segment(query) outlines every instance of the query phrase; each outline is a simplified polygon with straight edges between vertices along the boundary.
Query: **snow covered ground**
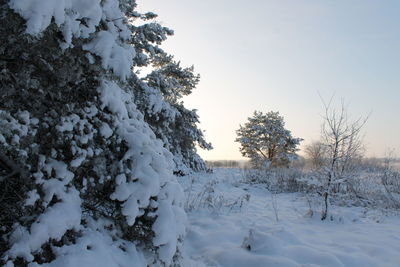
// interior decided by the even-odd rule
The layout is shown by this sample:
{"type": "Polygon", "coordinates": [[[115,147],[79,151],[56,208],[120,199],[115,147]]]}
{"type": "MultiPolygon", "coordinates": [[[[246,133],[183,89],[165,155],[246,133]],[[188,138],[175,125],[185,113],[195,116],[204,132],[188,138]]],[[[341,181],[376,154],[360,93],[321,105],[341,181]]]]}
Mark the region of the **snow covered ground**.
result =
{"type": "Polygon", "coordinates": [[[272,194],[261,185],[252,185],[241,183],[243,176],[240,169],[229,169],[222,168],[214,170],[214,174],[196,174],[191,177],[182,177],[180,181],[186,192],[186,204],[189,219],[186,238],[182,252],[185,258],[183,265],[190,266],[329,266],[400,266],[400,216],[385,214],[381,211],[355,207],[332,207],[332,220],[320,221],[320,207],[316,198],[311,199],[297,193],[272,194]],[[310,216],[310,206],[314,216],[310,216]]]}

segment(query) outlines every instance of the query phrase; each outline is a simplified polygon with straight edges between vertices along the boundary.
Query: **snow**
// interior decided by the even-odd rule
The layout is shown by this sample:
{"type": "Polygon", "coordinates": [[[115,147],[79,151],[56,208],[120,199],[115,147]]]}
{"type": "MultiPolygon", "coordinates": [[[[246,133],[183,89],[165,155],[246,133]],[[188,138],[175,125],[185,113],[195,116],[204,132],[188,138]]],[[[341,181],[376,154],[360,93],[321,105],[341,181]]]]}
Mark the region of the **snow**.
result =
{"type": "MultiPolygon", "coordinates": [[[[26,20],[26,33],[39,38],[53,21],[63,36],[60,40],[61,49],[73,48],[76,37],[83,41],[87,60],[92,64],[100,61],[103,68],[111,71],[120,78],[120,83],[103,80],[98,90],[103,114],[113,119],[94,126],[87,121],[99,112],[95,106],[88,107],[87,114],[61,117],[56,129],[60,135],[71,139],[71,151],[74,157],[68,162],[57,160],[60,152],[53,148],[50,156],[38,155],[38,162],[32,180],[39,188],[28,192],[25,205],[40,209],[40,215],[32,218],[29,224],[14,224],[10,240],[10,248],[4,256],[8,266],[12,266],[11,260],[21,257],[33,266],[147,266],[153,264],[170,265],[177,250],[182,256],[182,266],[398,266],[400,261],[400,220],[398,216],[389,216],[378,210],[353,207],[332,206],[332,220],[320,221],[318,214],[320,208],[314,199],[313,206],[314,217],[310,212],[306,197],[300,194],[272,194],[261,185],[243,184],[240,169],[216,169],[214,174],[199,173],[180,178],[184,191],[173,175],[173,156],[156,137],[154,133],[134,104],[132,94],[123,90],[119,85],[131,75],[136,51],[127,41],[132,35],[116,0],[8,0],[9,6],[26,20]],[[139,217],[147,212],[148,217],[154,218],[152,243],[156,257],[149,260],[143,247],[136,247],[135,240],[130,241],[124,240],[113,221],[100,218],[83,217],[82,200],[73,180],[75,176],[74,171],[95,154],[100,154],[101,150],[88,147],[97,132],[103,137],[126,145],[127,149],[116,164],[118,169],[115,174],[104,173],[102,178],[116,182],[110,198],[118,201],[127,224],[131,227],[139,217]],[[56,255],[53,262],[41,264],[33,261],[45,244],[63,239],[70,229],[77,235],[74,242],[63,241],[61,246],[52,245],[52,252],[56,255]],[[185,244],[180,243],[186,234],[185,244]],[[183,205],[188,210],[188,216],[183,209],[183,205]]],[[[26,141],[25,136],[34,136],[39,120],[31,117],[29,111],[19,111],[15,117],[4,111],[0,111],[0,141],[4,147],[11,145],[18,147],[26,141]]],[[[179,114],[178,110],[167,103],[155,88],[146,87],[148,113],[156,118],[161,114],[173,120],[179,114]]],[[[96,182],[93,177],[82,178],[82,184],[86,186],[96,182]]],[[[32,156],[23,150],[15,149],[23,157],[32,156]]],[[[243,142],[247,144],[249,139],[244,137],[243,142]]]]}
{"type": "Polygon", "coordinates": [[[59,26],[63,25],[71,31],[66,35],[73,33],[77,35],[78,31],[83,33],[86,35],[95,31],[95,26],[97,26],[102,16],[102,10],[100,6],[100,0],[87,0],[83,1],[71,0],[62,0],[58,1],[48,0],[10,0],[10,7],[19,13],[24,18],[27,20],[27,27],[26,32],[33,35],[37,35],[46,29],[50,24],[53,17],[55,22],[59,26]],[[86,27],[81,24],[78,19],[81,19],[86,18],[86,27]]]}
{"type": "Polygon", "coordinates": [[[72,131],[74,127],[74,125],[78,123],[80,120],[79,116],[75,114],[73,114],[67,117],[61,118],[61,125],[57,125],[56,128],[59,132],[72,131]]]}
{"type": "MultiPolygon", "coordinates": [[[[40,164],[44,173],[51,176],[54,171],[57,179],[42,180],[43,174],[42,172],[35,174],[37,184],[42,184],[42,188],[45,193],[44,201],[43,205],[45,210],[30,227],[29,230],[22,226],[16,225],[11,238],[12,248],[7,252],[7,256],[13,258],[22,257],[29,262],[33,261],[34,257],[31,253],[39,250],[44,243],[51,239],[60,240],[67,230],[72,229],[79,229],[81,221],[81,200],[78,191],[73,187],[67,187],[75,175],[68,170],[65,163],[51,159],[47,159],[42,155],[40,164]],[[52,205],[48,205],[55,195],[60,201],[52,205]]],[[[36,201],[38,197],[36,191],[30,191],[26,205],[33,205],[36,201]]]]}
{"type": "Polygon", "coordinates": [[[81,202],[78,191],[74,189],[70,189],[69,193],[63,196],[63,201],[55,204],[47,209],[31,226],[29,232],[25,228],[19,225],[19,229],[14,231],[12,238],[11,238],[13,245],[7,254],[12,257],[15,258],[20,256],[30,262],[34,259],[30,252],[38,251],[44,243],[50,239],[60,240],[68,229],[79,228],[81,220],[81,207],[80,209],[81,202]]]}
{"type": "Polygon", "coordinates": [[[75,167],[76,168],[80,166],[84,161],[86,158],[85,156],[81,156],[75,159],[70,162],[71,167],[75,167]]]}
{"type": "Polygon", "coordinates": [[[111,136],[112,136],[113,132],[109,125],[107,123],[103,123],[101,127],[100,128],[100,132],[103,137],[108,138],[111,136]]]}
{"type": "Polygon", "coordinates": [[[95,39],[89,43],[83,46],[83,49],[89,51],[94,54],[101,57],[102,63],[103,68],[108,69],[112,69],[114,73],[121,77],[123,80],[129,76],[131,72],[131,68],[133,64],[133,58],[135,55],[135,50],[129,45],[125,46],[119,45],[116,38],[118,37],[108,31],[100,31],[95,39]]]}
{"type": "Polygon", "coordinates": [[[181,208],[184,194],[179,185],[172,182],[167,182],[162,188],[160,194],[160,199],[156,214],[157,218],[153,226],[153,230],[155,234],[153,241],[154,245],[159,246],[159,256],[162,261],[169,265],[176,251],[177,241],[185,235],[185,224],[187,220],[185,212],[181,208]],[[174,220],[185,223],[175,223],[174,220]]]}
{"type": "MultiPolygon", "coordinates": [[[[122,41],[127,40],[132,34],[122,19],[124,15],[120,9],[118,0],[109,0],[105,1],[95,0],[60,0],[56,1],[52,0],[9,0],[9,6],[26,20],[26,33],[39,37],[42,32],[49,26],[53,19],[56,25],[60,28],[65,41],[60,43],[61,48],[65,49],[73,47],[73,38],[82,38],[90,41],[82,47],[92,54],[100,56],[103,68],[111,70],[124,81],[130,75],[135,53],[134,47],[127,45],[123,45],[122,41]],[[101,22],[107,25],[107,30],[96,32],[97,28],[101,22]]],[[[89,61],[95,64],[95,60],[89,56],[89,61]]]]}
{"type": "Polygon", "coordinates": [[[137,111],[130,95],[122,90],[116,83],[104,80],[100,89],[102,108],[107,109],[117,116],[116,126],[116,132],[127,144],[129,148],[121,160],[132,160],[130,168],[115,177],[116,188],[109,198],[122,202],[122,214],[126,217],[127,225],[133,225],[137,217],[143,215],[152,197],[158,197],[153,206],[158,206],[153,216],[156,218],[153,226],[154,235],[153,244],[158,247],[158,256],[161,261],[168,265],[170,264],[177,248],[177,240],[184,236],[186,219],[185,214],[182,208],[184,195],[180,185],[172,175],[172,154],[164,148],[161,141],[157,139],[148,125],[144,124],[143,115],[137,111]]]}
{"type": "Polygon", "coordinates": [[[333,221],[321,221],[318,213],[321,209],[318,202],[313,202],[314,216],[310,217],[308,204],[305,196],[298,193],[285,193],[274,195],[260,185],[251,185],[242,183],[241,169],[222,169],[215,169],[214,174],[193,174],[191,178],[184,177],[179,180],[185,188],[187,201],[203,194],[205,197],[195,205],[188,213],[188,227],[183,250],[184,258],[184,266],[338,266],[398,266],[400,261],[400,216],[386,215],[382,211],[356,207],[346,207],[332,206],[333,221]],[[249,201],[240,208],[231,209],[232,200],[237,199],[246,194],[250,195],[249,201]],[[279,221],[276,221],[272,200],[273,196],[276,200],[279,221]],[[210,205],[217,203],[222,196],[227,205],[210,205]],[[204,190],[211,187],[214,191],[206,194],[204,190]],[[210,198],[212,203],[207,203],[210,198]]]}
{"type": "Polygon", "coordinates": [[[28,196],[26,200],[25,201],[25,205],[28,206],[33,206],[40,197],[39,194],[38,194],[36,189],[33,190],[28,192],[27,195],[28,196]]]}
{"type": "Polygon", "coordinates": [[[27,111],[20,111],[17,115],[20,120],[26,125],[28,125],[30,122],[30,113],[27,111]]]}
{"type": "MultiPolygon", "coordinates": [[[[29,207],[27,216],[20,215],[7,236],[8,247],[3,259],[11,265],[22,260],[29,266],[127,266],[170,265],[185,234],[186,215],[183,209],[184,193],[173,175],[173,156],[156,136],[134,103],[132,91],[127,91],[126,79],[131,75],[136,53],[126,15],[119,9],[129,2],[116,0],[8,0],[9,7],[25,19],[26,23],[25,33],[31,35],[33,41],[38,40],[44,36],[56,39],[66,55],[77,44],[84,50],[82,59],[92,64],[101,64],[106,71],[100,71],[95,78],[102,82],[98,89],[99,97],[94,94],[85,107],[70,105],[60,106],[60,112],[53,112],[51,118],[38,115],[39,119],[32,118],[28,111],[19,111],[16,115],[0,111],[0,141],[6,146],[12,145],[9,155],[17,154],[30,159],[23,162],[29,171],[36,172],[26,178],[32,179],[25,203],[29,207]],[[26,145],[38,129],[41,134],[51,133],[50,141],[41,147],[46,140],[41,139],[36,150],[26,145]],[[115,184],[107,185],[112,191],[101,195],[88,190],[107,181],[115,184]],[[151,219],[150,224],[143,226],[138,218],[144,214],[151,219]],[[137,234],[146,236],[149,240],[125,240],[137,234]],[[142,233],[149,225],[155,234],[142,233]],[[87,209],[89,201],[98,210],[87,209]],[[112,204],[102,211],[102,202],[112,204]],[[124,155],[114,155],[114,149],[124,155]],[[114,217],[107,223],[105,218],[114,217]],[[104,153],[97,158],[92,156],[104,153]],[[96,149],[98,144],[103,149],[96,149]],[[85,169],[88,165],[94,168],[85,169]]],[[[158,98],[158,106],[165,101],[158,98]]],[[[131,17],[130,24],[135,19],[131,17]]]]}
{"type": "Polygon", "coordinates": [[[104,80],[99,90],[100,94],[100,99],[102,103],[103,110],[106,106],[112,113],[114,113],[122,119],[128,119],[128,112],[126,108],[125,102],[128,101],[130,96],[126,93],[115,83],[108,81],[104,80]]]}
{"type": "MultiPolygon", "coordinates": [[[[244,183],[242,171],[238,169],[215,169],[214,174],[196,173],[178,179],[185,192],[172,175],[172,155],[164,149],[133,104],[131,96],[113,82],[104,81],[99,89],[103,109],[115,115],[113,123],[99,125],[101,135],[115,134],[125,141],[128,149],[120,161],[130,161],[130,165],[114,177],[106,177],[115,180],[115,190],[112,197],[120,201],[127,223],[131,225],[149,206],[156,209],[147,215],[156,219],[152,227],[155,235],[152,241],[157,250],[158,259],[168,267],[178,247],[182,258],[180,266],[378,266],[397,266],[400,261],[400,217],[370,208],[331,206],[332,220],[321,221],[319,214],[321,210],[319,199],[311,199],[312,217],[306,196],[298,193],[272,194],[262,185],[244,183]],[[187,216],[182,208],[183,204],[188,212],[187,216]],[[185,239],[182,245],[176,241],[185,239]],[[273,202],[276,206],[277,221],[273,202]]],[[[29,227],[15,224],[10,241],[11,249],[5,253],[6,260],[21,257],[30,262],[30,266],[147,266],[149,262],[144,249],[118,237],[112,225],[99,221],[82,224],[82,205],[79,193],[72,184],[74,174],[71,167],[78,166],[86,155],[94,155],[93,149],[82,149],[77,151],[74,160],[68,163],[56,160],[56,149],[52,156],[39,155],[38,170],[32,177],[41,189],[29,191],[25,205],[42,205],[43,211],[29,227]],[[47,265],[34,262],[34,255],[50,240],[60,240],[68,230],[76,230],[80,234],[75,243],[67,243],[60,247],[52,247],[57,259],[47,265]]],[[[30,115],[24,112],[16,119],[5,112],[0,112],[8,120],[2,120],[2,134],[8,143],[16,132],[20,136],[30,134],[34,126],[30,115]]],[[[70,116],[59,118],[58,131],[66,134],[83,131],[87,125],[86,118],[70,116]]],[[[96,115],[96,109],[88,109],[88,114],[96,115]]],[[[83,183],[92,183],[92,179],[83,179],[83,183]]]]}
{"type": "MultiPolygon", "coordinates": [[[[170,265],[185,234],[186,217],[183,207],[184,194],[182,188],[173,175],[173,156],[163,145],[143,119],[143,114],[138,111],[133,101],[132,95],[122,89],[114,82],[103,80],[99,89],[100,111],[95,108],[88,107],[83,114],[73,114],[57,118],[56,131],[70,140],[71,150],[74,157],[68,162],[57,160],[60,152],[53,147],[49,156],[39,154],[36,171],[31,177],[38,188],[28,192],[25,204],[42,210],[37,217],[33,217],[30,224],[14,224],[10,239],[10,248],[4,255],[4,260],[10,263],[20,256],[31,266],[41,266],[35,255],[41,252],[44,245],[61,240],[62,245],[52,247],[52,251],[56,254],[56,259],[45,266],[129,266],[146,266],[151,263],[170,265]],[[149,217],[155,219],[152,228],[154,235],[149,240],[155,248],[151,257],[143,247],[136,248],[135,240],[124,240],[113,223],[97,226],[105,218],[96,218],[96,222],[88,223],[92,218],[83,213],[83,200],[75,187],[76,169],[86,160],[90,160],[97,151],[85,145],[92,141],[96,134],[109,138],[113,137],[113,141],[123,143],[127,149],[117,163],[119,173],[111,175],[105,172],[102,179],[115,180],[115,190],[109,197],[120,202],[121,212],[129,226],[134,225],[138,217],[144,215],[147,208],[149,217]],[[91,123],[92,119],[99,111],[113,118],[107,123],[103,120],[96,126],[91,123]],[[63,239],[71,233],[76,233],[77,242],[72,244],[63,239]]],[[[32,124],[29,113],[22,112],[17,120],[4,111],[0,115],[6,118],[1,120],[1,133],[8,144],[15,136],[22,137],[32,133],[36,125],[32,124]]],[[[95,182],[93,176],[82,179],[82,184],[87,188],[88,184],[95,182]]]]}
{"type": "Polygon", "coordinates": [[[30,267],[46,266],[51,267],[68,267],[85,266],[110,267],[146,266],[145,258],[138,252],[134,244],[128,242],[124,244],[119,244],[113,241],[110,236],[94,230],[89,229],[84,231],[82,237],[74,244],[54,249],[57,256],[56,260],[48,264],[31,264],[30,267]],[[119,245],[126,247],[125,251],[120,249],[119,245]]]}

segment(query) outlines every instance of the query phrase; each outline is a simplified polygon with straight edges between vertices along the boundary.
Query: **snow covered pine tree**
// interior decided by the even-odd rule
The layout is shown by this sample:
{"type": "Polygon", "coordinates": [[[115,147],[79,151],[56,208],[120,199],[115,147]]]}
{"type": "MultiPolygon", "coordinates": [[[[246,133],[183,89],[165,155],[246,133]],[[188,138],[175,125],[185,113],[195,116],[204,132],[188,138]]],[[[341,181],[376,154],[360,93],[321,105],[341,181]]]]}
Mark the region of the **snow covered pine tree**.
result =
{"type": "Polygon", "coordinates": [[[303,139],[293,137],[290,131],[286,129],[283,117],[278,114],[280,113],[271,111],[266,113],[255,111],[253,117],[249,117],[247,122],[236,131],[238,137],[235,141],[240,143],[240,151],[244,157],[249,157],[253,166],[257,168],[282,167],[288,166],[293,159],[297,157],[298,146],[303,139]]]}
{"type": "Polygon", "coordinates": [[[189,173],[193,170],[198,171],[207,169],[205,163],[199,156],[196,151],[196,144],[203,149],[212,149],[211,144],[206,142],[204,138],[203,133],[196,125],[199,121],[195,110],[188,110],[180,99],[185,95],[189,95],[196,86],[199,80],[199,76],[193,73],[193,67],[187,68],[182,68],[179,62],[174,61],[172,56],[167,54],[159,48],[152,51],[157,51],[150,54],[151,65],[155,68],[152,72],[144,78],[142,83],[136,88],[142,88],[138,92],[136,99],[138,108],[142,111],[145,116],[145,121],[149,123],[158,138],[162,139],[165,147],[174,154],[175,170],[176,174],[185,174],[189,173]]]}
{"type": "MultiPolygon", "coordinates": [[[[185,151],[192,153],[190,157],[195,158],[194,143],[204,139],[199,131],[197,139],[191,139],[194,135],[186,134],[187,150],[177,149],[167,131],[159,133],[156,124],[146,122],[162,116],[171,129],[178,119],[170,119],[169,114],[181,119],[191,127],[189,131],[198,131],[195,124],[197,116],[184,108],[182,103],[171,102],[160,87],[153,88],[149,79],[140,79],[131,69],[150,64],[156,54],[163,52],[158,46],[171,31],[155,23],[145,21],[156,17],[153,13],[140,14],[135,11],[135,1],[121,0],[0,0],[0,64],[1,68],[0,77],[0,263],[9,266],[79,266],[169,266],[179,261],[179,246],[184,234],[185,214],[182,208],[183,193],[172,172],[178,168],[173,159],[182,156],[184,165],[188,163],[185,151]]],[[[182,88],[184,80],[175,79],[179,83],[172,88],[182,88]]]]}

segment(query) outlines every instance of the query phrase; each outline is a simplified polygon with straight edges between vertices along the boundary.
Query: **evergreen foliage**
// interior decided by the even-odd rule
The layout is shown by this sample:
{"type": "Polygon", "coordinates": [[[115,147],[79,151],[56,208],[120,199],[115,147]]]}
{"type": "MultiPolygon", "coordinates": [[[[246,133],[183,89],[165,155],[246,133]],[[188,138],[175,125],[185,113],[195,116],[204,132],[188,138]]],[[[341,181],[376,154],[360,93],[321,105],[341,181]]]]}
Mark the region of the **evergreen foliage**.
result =
{"type": "Polygon", "coordinates": [[[303,139],[292,137],[291,132],[284,128],[285,124],[282,116],[277,112],[272,111],[265,114],[261,112],[255,111],[253,117],[249,117],[247,122],[237,130],[237,137],[236,142],[239,142],[241,146],[240,150],[243,156],[250,158],[252,163],[255,167],[267,167],[288,166],[290,162],[296,155],[297,147],[303,139]]]}
{"type": "Polygon", "coordinates": [[[185,214],[182,208],[183,193],[172,172],[182,168],[202,169],[203,161],[197,156],[195,148],[196,142],[205,148],[209,148],[196,124],[199,120],[195,111],[187,110],[179,99],[192,91],[199,80],[191,68],[183,68],[168,55],[164,64],[157,60],[167,54],[158,47],[172,31],[151,20],[157,16],[152,13],[141,14],[135,11],[136,2],[124,0],[41,1],[29,0],[0,0],[0,67],[0,197],[0,262],[9,266],[41,265],[48,263],[73,266],[100,261],[106,266],[149,265],[170,265],[179,258],[179,246],[184,234],[185,214]],[[139,78],[133,69],[153,65],[154,71],[146,78],[139,78]]]}
{"type": "Polygon", "coordinates": [[[175,173],[186,174],[192,170],[197,171],[206,170],[205,162],[196,154],[196,144],[202,149],[210,150],[213,146],[204,139],[203,133],[197,126],[199,119],[196,110],[190,110],[185,107],[182,101],[182,97],[190,94],[199,82],[199,75],[195,75],[193,67],[186,68],[180,67],[180,62],[176,62],[173,57],[163,52],[161,52],[151,58],[151,64],[154,68],[152,72],[142,79],[140,94],[136,101],[139,109],[144,113],[145,119],[149,124],[155,133],[157,137],[163,140],[165,147],[174,154],[175,173]]]}

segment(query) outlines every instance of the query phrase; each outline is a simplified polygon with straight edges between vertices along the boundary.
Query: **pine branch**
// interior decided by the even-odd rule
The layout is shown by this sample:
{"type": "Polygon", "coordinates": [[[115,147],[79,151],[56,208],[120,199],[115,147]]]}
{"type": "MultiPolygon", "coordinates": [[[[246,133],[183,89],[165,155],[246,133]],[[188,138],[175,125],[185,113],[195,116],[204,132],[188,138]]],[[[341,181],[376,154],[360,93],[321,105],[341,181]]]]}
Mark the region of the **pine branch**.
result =
{"type": "Polygon", "coordinates": [[[18,174],[21,174],[22,172],[21,168],[12,160],[4,154],[1,151],[0,154],[0,166],[4,169],[8,170],[10,173],[4,176],[0,176],[0,182],[2,182],[5,180],[18,174]]]}

